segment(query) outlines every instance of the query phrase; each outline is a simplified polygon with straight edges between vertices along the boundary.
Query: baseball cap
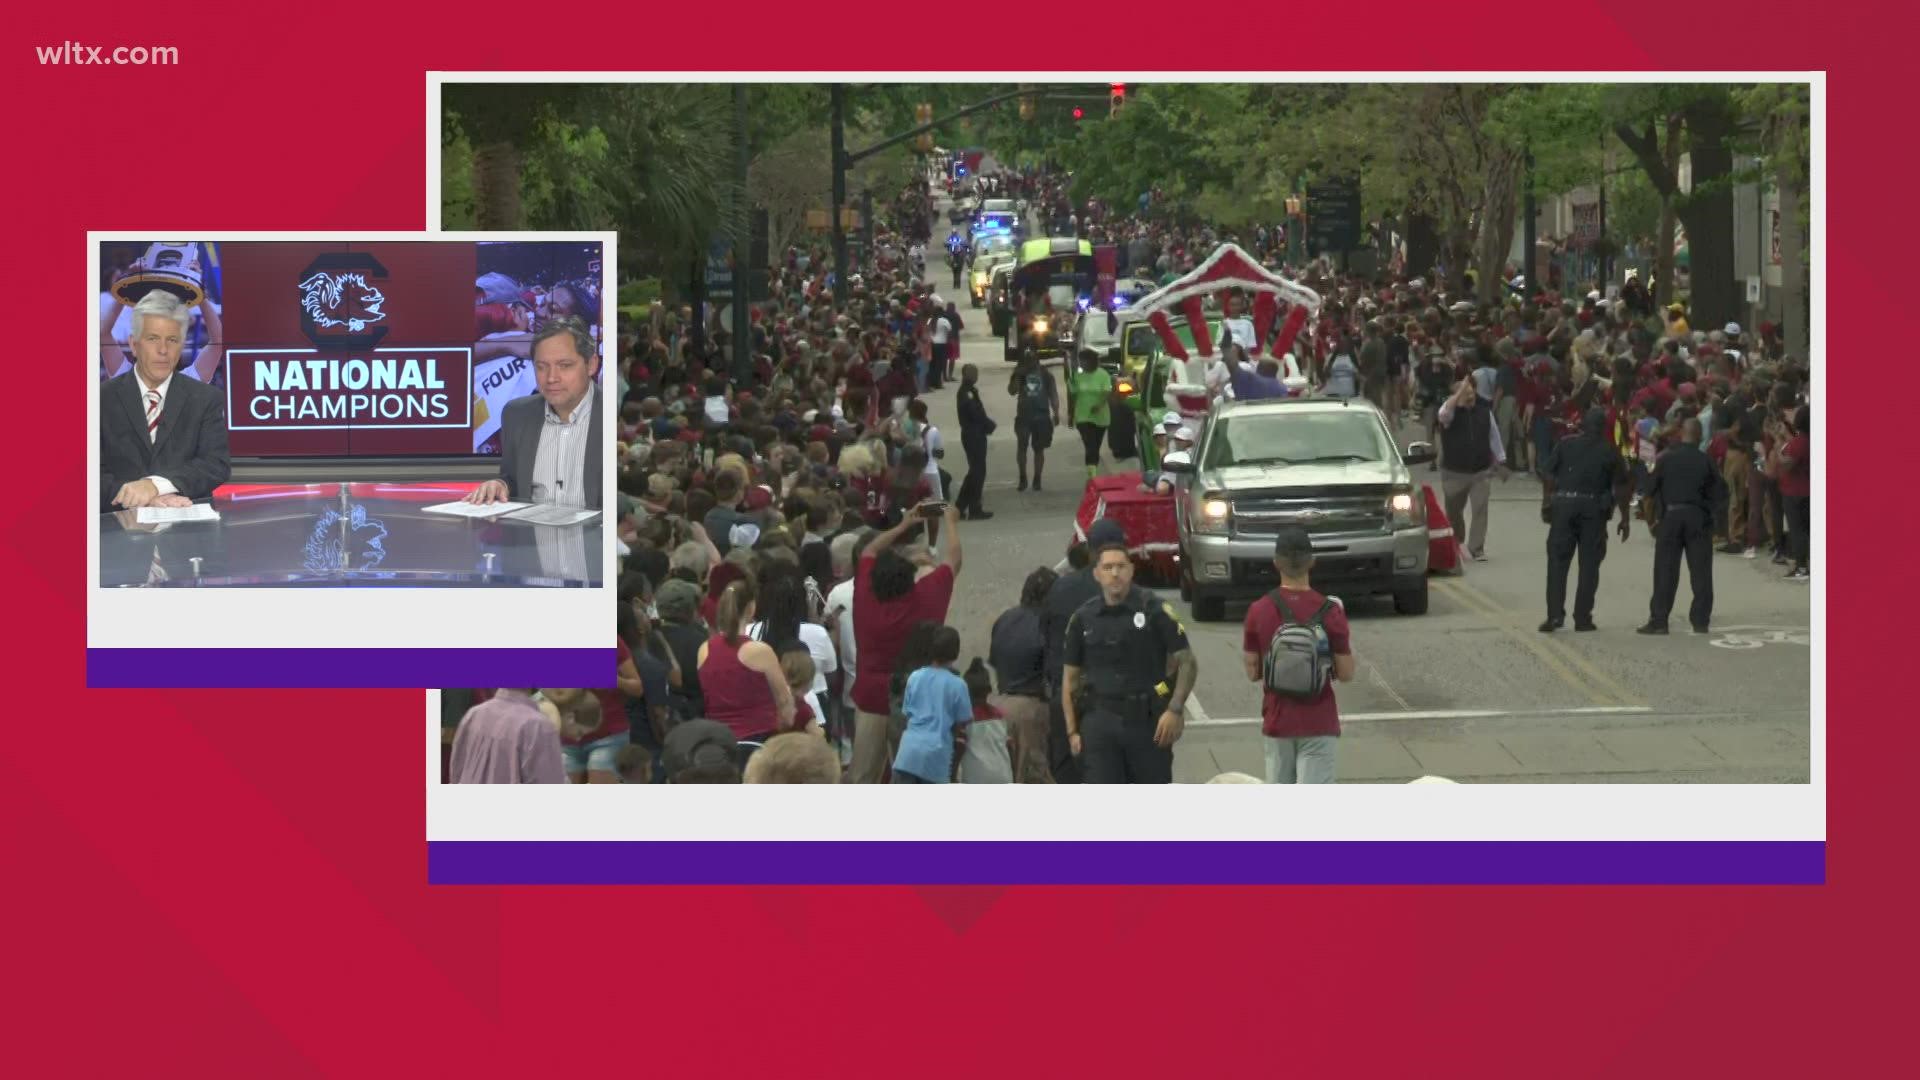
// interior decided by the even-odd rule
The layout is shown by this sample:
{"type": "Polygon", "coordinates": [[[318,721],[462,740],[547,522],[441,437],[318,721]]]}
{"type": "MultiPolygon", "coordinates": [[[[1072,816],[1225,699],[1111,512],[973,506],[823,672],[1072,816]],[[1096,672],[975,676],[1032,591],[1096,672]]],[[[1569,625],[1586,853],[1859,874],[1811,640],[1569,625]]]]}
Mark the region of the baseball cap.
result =
{"type": "Polygon", "coordinates": [[[1172,431],[1178,429],[1181,425],[1181,418],[1178,413],[1170,412],[1162,419],[1161,425],[1165,430],[1172,431]]]}
{"type": "Polygon", "coordinates": [[[668,732],[663,742],[661,758],[667,775],[671,777],[691,767],[729,764],[733,762],[737,739],[729,728],[713,720],[695,719],[680,723],[668,732]]]}
{"type": "Polygon", "coordinates": [[[1087,530],[1086,539],[1089,548],[1094,549],[1113,544],[1126,545],[1125,531],[1118,522],[1110,518],[1103,517],[1095,521],[1087,530]]]}
{"type": "Polygon", "coordinates": [[[1738,337],[1742,332],[1740,325],[1736,322],[1730,322],[1725,325],[1723,332],[1727,337],[1738,337]]]}
{"type": "Polygon", "coordinates": [[[1172,438],[1191,443],[1196,440],[1196,433],[1190,425],[1183,425],[1173,433],[1172,438]]]}
{"type": "Polygon", "coordinates": [[[1276,534],[1274,546],[1275,557],[1294,557],[1311,556],[1313,552],[1311,541],[1306,531],[1299,526],[1283,526],[1276,534]]]}

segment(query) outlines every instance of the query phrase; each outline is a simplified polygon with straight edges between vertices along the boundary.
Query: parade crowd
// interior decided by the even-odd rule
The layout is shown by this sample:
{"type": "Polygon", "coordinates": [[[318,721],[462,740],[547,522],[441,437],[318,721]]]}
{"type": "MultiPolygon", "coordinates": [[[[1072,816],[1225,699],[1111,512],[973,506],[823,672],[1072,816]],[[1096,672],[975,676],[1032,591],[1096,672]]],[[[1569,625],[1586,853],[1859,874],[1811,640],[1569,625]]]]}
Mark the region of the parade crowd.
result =
{"type": "MultiPolygon", "coordinates": [[[[749,362],[737,366],[728,328],[663,304],[619,329],[618,675],[612,688],[445,691],[446,777],[453,782],[1166,782],[1196,669],[1176,612],[1133,584],[1125,538],[1111,521],[1097,521],[1063,567],[1037,566],[993,629],[989,656],[964,658],[947,610],[963,567],[965,522],[992,516],[982,504],[987,442],[1006,407],[1020,451],[1020,490],[1041,486],[1045,447],[1064,417],[1087,438],[1090,474],[1098,461],[1106,394],[1062,394],[1038,364],[1020,363],[1002,396],[983,393],[976,367],[958,363],[962,313],[918,276],[934,203],[919,181],[896,196],[837,303],[824,247],[790,248],[770,271],[770,300],[751,305],[749,362]],[[957,380],[959,432],[932,424],[923,395],[957,380]]],[[[1550,561],[1562,579],[1576,551],[1583,561],[1575,628],[1590,626],[1593,516],[1561,507],[1591,493],[1558,472],[1575,435],[1607,451],[1607,504],[1657,529],[1670,520],[1691,568],[1708,541],[1728,556],[1769,557],[1797,581],[1809,577],[1808,366],[1785,353],[1777,326],[1692,328],[1683,303],[1660,310],[1637,278],[1616,291],[1531,289],[1517,276],[1483,304],[1460,273],[1345,275],[1319,259],[1292,272],[1324,299],[1289,360],[1315,391],[1368,398],[1399,428],[1435,440],[1449,514],[1471,558],[1488,558],[1487,486],[1502,470],[1530,470],[1545,478],[1550,561]],[[1712,463],[1711,504],[1678,503],[1655,464],[1682,444],[1712,463]]],[[[1312,545],[1284,530],[1273,556],[1284,589],[1255,603],[1246,619],[1246,678],[1264,684],[1267,782],[1332,781],[1339,726],[1332,685],[1353,675],[1344,611],[1308,586],[1312,545]],[[1273,672],[1302,625],[1319,633],[1319,657],[1289,685],[1273,672]]],[[[1229,239],[1280,269],[1287,249],[1280,227],[1239,232],[1071,201],[1060,176],[1025,172],[979,179],[980,191],[1027,197],[1038,220],[1118,246],[1122,272],[1171,281],[1229,239]]],[[[1272,388],[1278,372],[1226,370],[1222,394],[1256,385],[1272,388]]],[[[1191,443],[1194,431],[1175,422],[1159,433],[1166,447],[1191,443]]]]}

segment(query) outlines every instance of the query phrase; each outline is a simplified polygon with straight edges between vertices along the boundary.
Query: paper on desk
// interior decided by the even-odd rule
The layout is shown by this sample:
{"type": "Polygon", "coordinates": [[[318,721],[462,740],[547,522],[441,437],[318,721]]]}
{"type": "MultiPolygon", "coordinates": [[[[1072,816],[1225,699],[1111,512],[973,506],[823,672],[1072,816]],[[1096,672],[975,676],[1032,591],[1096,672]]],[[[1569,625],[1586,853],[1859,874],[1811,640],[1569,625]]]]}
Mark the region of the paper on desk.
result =
{"type": "Polygon", "coordinates": [[[546,504],[529,508],[511,515],[512,520],[548,525],[570,525],[586,523],[599,517],[600,511],[546,504]]]}
{"type": "Polygon", "coordinates": [[[521,502],[498,502],[484,505],[468,503],[461,500],[423,507],[423,512],[443,514],[460,517],[477,518],[492,518],[531,506],[532,504],[521,502]]]}
{"type": "Polygon", "coordinates": [[[187,507],[164,507],[146,506],[138,508],[136,519],[137,524],[163,524],[179,522],[220,521],[220,515],[208,504],[197,503],[187,507]]]}

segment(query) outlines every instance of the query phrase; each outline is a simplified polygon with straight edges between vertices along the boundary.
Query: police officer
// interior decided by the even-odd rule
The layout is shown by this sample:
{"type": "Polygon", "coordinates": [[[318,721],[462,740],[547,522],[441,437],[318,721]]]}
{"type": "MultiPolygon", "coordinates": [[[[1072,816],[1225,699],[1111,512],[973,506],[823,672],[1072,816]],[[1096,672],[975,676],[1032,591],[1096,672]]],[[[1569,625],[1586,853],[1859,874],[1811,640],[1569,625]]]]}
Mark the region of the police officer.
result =
{"type": "Polygon", "coordinates": [[[1630,477],[1615,445],[1605,436],[1606,411],[1595,407],[1583,416],[1580,434],[1561,441],[1549,453],[1543,469],[1542,520],[1551,526],[1547,540],[1547,618],[1538,628],[1542,633],[1557,631],[1564,623],[1567,574],[1577,549],[1579,558],[1579,573],[1574,608],[1575,631],[1596,630],[1592,617],[1601,563],[1605,556],[1607,519],[1616,504],[1621,515],[1617,533],[1624,543],[1630,534],[1630,477]]]}
{"type": "Polygon", "coordinates": [[[1642,634],[1665,634],[1679,583],[1680,562],[1684,551],[1692,597],[1688,619],[1695,634],[1708,632],[1713,602],[1712,565],[1712,525],[1729,495],[1723,479],[1706,454],[1699,449],[1703,429],[1696,417],[1683,421],[1678,441],[1658,457],[1653,468],[1648,500],[1664,511],[1657,526],[1653,589],[1648,622],[1636,631],[1642,634]]]}
{"type": "Polygon", "coordinates": [[[1080,760],[1084,783],[1172,783],[1172,748],[1182,732],[1184,707],[1197,675],[1197,667],[1186,636],[1170,605],[1132,583],[1133,569],[1124,541],[1108,540],[1092,546],[1093,572],[1101,593],[1078,607],[1068,623],[1063,648],[1063,707],[1070,748],[1080,760]]]}
{"type": "MultiPolygon", "coordinates": [[[[1071,750],[1062,698],[1065,637],[1073,615],[1086,602],[1099,596],[1102,590],[1089,564],[1063,574],[1052,585],[1043,602],[1046,671],[1050,704],[1049,723],[1050,766],[1056,783],[1078,783],[1081,779],[1078,757],[1071,750]]],[[[1113,542],[1125,547],[1124,529],[1112,519],[1099,518],[1088,527],[1086,543],[1090,548],[1113,542]]]]}

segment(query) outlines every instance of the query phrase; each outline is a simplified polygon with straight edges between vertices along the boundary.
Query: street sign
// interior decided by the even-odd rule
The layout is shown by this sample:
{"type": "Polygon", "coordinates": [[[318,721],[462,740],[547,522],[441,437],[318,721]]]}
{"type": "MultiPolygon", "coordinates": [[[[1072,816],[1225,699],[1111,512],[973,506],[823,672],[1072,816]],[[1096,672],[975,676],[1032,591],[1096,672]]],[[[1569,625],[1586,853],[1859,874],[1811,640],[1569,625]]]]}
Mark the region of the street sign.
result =
{"type": "Polygon", "coordinates": [[[705,282],[708,302],[716,306],[724,305],[731,300],[734,288],[734,270],[731,239],[722,232],[710,237],[705,274],[705,282]]]}
{"type": "Polygon", "coordinates": [[[1309,185],[1305,210],[1309,218],[1308,238],[1314,254],[1358,248],[1361,234],[1361,201],[1358,179],[1336,178],[1309,185]]]}

